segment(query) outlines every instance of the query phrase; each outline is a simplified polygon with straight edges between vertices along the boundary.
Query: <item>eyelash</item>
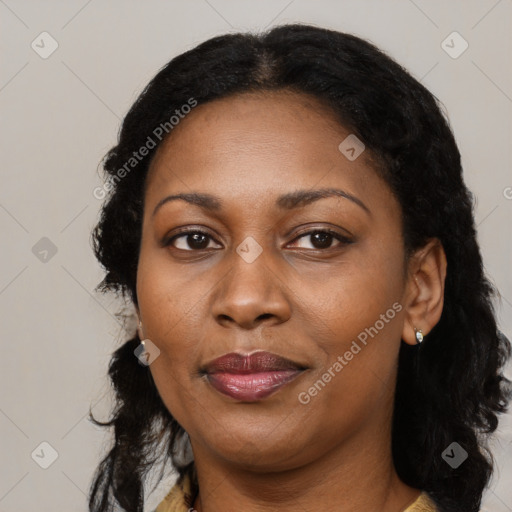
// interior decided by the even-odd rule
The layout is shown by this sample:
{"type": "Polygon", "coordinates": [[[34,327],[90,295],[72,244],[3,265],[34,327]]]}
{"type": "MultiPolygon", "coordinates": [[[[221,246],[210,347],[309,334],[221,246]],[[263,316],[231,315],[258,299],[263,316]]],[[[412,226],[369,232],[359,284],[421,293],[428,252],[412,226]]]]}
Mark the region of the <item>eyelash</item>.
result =
{"type": "MultiPolygon", "coordinates": [[[[292,241],[292,242],[310,235],[319,233],[331,235],[343,245],[347,245],[353,243],[353,240],[331,229],[312,229],[299,233],[292,241]]],[[[186,228],[169,238],[164,240],[162,244],[163,247],[171,246],[174,241],[180,238],[195,234],[199,234],[207,236],[209,239],[218,243],[208,232],[197,229],[188,229],[186,228]]],[[[189,250],[174,248],[186,252],[198,252],[205,249],[187,249],[189,250]]],[[[307,250],[326,251],[334,248],[332,246],[325,249],[305,249],[307,250]]]]}

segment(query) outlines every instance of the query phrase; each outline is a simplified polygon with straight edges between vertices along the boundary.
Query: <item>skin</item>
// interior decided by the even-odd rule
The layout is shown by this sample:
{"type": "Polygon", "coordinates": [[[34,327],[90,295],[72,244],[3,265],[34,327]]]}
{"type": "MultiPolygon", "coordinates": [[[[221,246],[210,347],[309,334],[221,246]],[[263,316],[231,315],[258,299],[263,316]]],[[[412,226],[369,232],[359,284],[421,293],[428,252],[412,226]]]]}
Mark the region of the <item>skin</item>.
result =
{"type": "Polygon", "coordinates": [[[351,162],[337,148],[349,133],[325,106],[305,95],[283,91],[237,95],[198,106],[175,128],[156,153],[148,173],[137,284],[137,312],[142,322],[141,339],[150,339],[161,351],[149,368],[166,407],[189,434],[196,463],[200,493],[193,508],[201,512],[228,511],[368,511],[399,512],[417,498],[421,491],[405,485],[396,474],[391,457],[391,418],[400,339],[415,345],[414,326],[428,335],[442,313],[446,260],[442,247],[435,238],[405,262],[400,204],[372,166],[369,150],[351,162]],[[264,349],[305,365],[309,369],[276,393],[257,403],[238,402],[217,392],[198,371],[200,366],[228,352],[248,352],[264,349]],[[355,356],[306,404],[299,403],[298,394],[309,390],[365,329],[375,324],[397,302],[401,308],[355,356]],[[277,197],[298,190],[314,190],[323,188],[339,188],[361,200],[369,211],[343,196],[324,198],[291,210],[276,206],[277,197]],[[156,205],[168,195],[195,192],[214,194],[223,206],[214,212],[182,200],[168,201],[153,215],[156,205]],[[249,264],[235,250],[248,237],[255,239],[263,252],[249,264]],[[199,244],[185,235],[164,247],[161,242],[185,226],[210,234],[199,244]],[[345,244],[333,237],[322,244],[310,232],[329,228],[353,241],[345,244]]]}

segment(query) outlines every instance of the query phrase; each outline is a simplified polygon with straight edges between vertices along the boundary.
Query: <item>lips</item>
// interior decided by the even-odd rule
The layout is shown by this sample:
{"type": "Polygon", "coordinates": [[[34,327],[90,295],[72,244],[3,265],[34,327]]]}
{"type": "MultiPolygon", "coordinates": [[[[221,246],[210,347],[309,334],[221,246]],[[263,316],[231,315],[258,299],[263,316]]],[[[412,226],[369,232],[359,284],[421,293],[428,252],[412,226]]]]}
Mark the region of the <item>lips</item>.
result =
{"type": "Polygon", "coordinates": [[[261,400],[273,394],[300,375],[306,368],[290,360],[272,353],[260,351],[249,355],[234,353],[227,354],[218,358],[206,365],[203,369],[211,386],[221,393],[241,401],[252,402],[261,400]]]}

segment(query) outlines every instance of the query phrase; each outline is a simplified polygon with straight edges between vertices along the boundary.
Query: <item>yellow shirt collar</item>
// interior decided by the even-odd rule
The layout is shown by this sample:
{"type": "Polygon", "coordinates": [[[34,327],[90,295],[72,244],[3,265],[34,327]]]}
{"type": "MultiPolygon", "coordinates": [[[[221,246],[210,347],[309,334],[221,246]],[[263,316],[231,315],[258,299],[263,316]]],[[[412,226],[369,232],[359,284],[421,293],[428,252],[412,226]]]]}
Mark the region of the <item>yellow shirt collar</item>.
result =
{"type": "MultiPolygon", "coordinates": [[[[176,483],[164,499],[158,506],[154,512],[194,512],[192,490],[190,475],[186,474],[180,486],[176,483]]],[[[415,502],[406,508],[403,512],[437,512],[437,508],[426,492],[422,492],[415,502]]]]}

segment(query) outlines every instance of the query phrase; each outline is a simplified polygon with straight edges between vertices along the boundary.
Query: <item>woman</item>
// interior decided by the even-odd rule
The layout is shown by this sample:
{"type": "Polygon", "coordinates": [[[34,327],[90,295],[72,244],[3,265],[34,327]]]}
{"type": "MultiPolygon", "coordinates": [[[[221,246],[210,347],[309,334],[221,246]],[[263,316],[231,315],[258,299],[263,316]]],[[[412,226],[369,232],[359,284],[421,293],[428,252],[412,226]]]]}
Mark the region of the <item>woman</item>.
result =
{"type": "Polygon", "coordinates": [[[128,512],[143,511],[145,476],[161,462],[171,460],[180,477],[156,511],[304,510],[477,512],[493,466],[484,438],[497,428],[497,414],[505,410],[511,392],[501,370],[510,353],[509,341],[498,331],[492,301],[494,290],[485,277],[472,214],[472,196],[463,182],[459,151],[435,98],[400,66],[368,42],[348,34],[302,25],[279,26],[263,35],[234,34],[214,38],[174,59],[149,83],[124,120],[118,144],[105,157],[109,196],[93,234],[95,252],[107,274],[98,288],[120,292],[133,303],[139,322],[136,334],[114,353],[109,372],[118,397],[111,421],[97,424],[114,427],[115,444],[100,465],[91,489],[90,511],[108,511],[115,504],[128,512]]]}

